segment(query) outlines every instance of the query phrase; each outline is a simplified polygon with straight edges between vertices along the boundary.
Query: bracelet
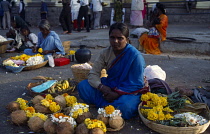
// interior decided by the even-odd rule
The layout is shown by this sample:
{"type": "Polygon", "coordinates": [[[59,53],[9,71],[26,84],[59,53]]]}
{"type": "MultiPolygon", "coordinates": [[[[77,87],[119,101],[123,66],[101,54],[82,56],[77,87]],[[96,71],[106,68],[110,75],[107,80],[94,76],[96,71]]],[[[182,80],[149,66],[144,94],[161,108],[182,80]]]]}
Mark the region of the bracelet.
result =
{"type": "Polygon", "coordinates": [[[102,84],[100,84],[97,89],[100,90],[101,90],[101,87],[102,89],[104,85],[102,84]]]}

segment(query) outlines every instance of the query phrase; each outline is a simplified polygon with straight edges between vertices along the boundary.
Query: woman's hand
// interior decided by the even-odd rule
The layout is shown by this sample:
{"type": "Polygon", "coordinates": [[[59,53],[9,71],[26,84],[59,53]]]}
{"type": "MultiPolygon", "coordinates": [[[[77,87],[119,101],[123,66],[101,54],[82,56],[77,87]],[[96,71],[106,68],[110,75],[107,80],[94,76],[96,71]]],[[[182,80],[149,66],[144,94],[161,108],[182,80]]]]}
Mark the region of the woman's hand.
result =
{"type": "Polygon", "coordinates": [[[100,84],[98,88],[98,90],[102,92],[103,94],[104,99],[109,102],[112,102],[121,96],[117,93],[111,90],[111,88],[107,86],[100,84]]]}
{"type": "Polygon", "coordinates": [[[32,46],[32,52],[36,53],[38,49],[35,45],[33,48],[32,46]]]}

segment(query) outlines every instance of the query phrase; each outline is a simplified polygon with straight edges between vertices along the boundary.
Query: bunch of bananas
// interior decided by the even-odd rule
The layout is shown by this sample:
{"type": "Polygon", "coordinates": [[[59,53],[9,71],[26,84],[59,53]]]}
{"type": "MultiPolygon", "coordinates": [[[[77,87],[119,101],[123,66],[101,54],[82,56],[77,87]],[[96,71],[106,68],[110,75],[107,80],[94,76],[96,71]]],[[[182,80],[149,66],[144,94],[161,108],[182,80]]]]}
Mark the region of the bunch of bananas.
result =
{"type": "Polygon", "coordinates": [[[57,82],[49,89],[48,90],[49,93],[57,93],[61,92],[59,93],[65,92],[69,90],[72,90],[72,92],[75,88],[77,86],[68,82],[70,81],[66,80],[60,80],[57,82]]]}

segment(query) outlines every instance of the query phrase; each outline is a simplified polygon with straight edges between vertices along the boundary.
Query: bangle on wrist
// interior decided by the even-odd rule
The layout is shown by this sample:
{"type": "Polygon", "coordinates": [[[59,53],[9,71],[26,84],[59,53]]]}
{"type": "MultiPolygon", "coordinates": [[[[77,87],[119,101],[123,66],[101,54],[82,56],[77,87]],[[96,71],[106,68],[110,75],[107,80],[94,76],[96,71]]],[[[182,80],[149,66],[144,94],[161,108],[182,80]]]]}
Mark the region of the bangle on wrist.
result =
{"type": "Polygon", "coordinates": [[[103,89],[103,84],[100,84],[97,89],[100,90],[101,90],[102,87],[103,89]]]}

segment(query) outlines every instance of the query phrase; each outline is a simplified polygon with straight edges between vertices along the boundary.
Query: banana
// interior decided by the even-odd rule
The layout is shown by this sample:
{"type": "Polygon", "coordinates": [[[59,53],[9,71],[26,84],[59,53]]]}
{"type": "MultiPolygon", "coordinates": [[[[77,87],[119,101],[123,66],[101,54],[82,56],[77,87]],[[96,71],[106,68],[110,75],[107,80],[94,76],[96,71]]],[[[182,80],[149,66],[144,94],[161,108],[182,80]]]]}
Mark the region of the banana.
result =
{"type": "Polygon", "coordinates": [[[66,86],[66,88],[69,88],[69,84],[68,80],[65,80],[66,86]]]}
{"type": "Polygon", "coordinates": [[[63,83],[62,88],[63,89],[65,90],[67,86],[66,83],[63,83]]]}

